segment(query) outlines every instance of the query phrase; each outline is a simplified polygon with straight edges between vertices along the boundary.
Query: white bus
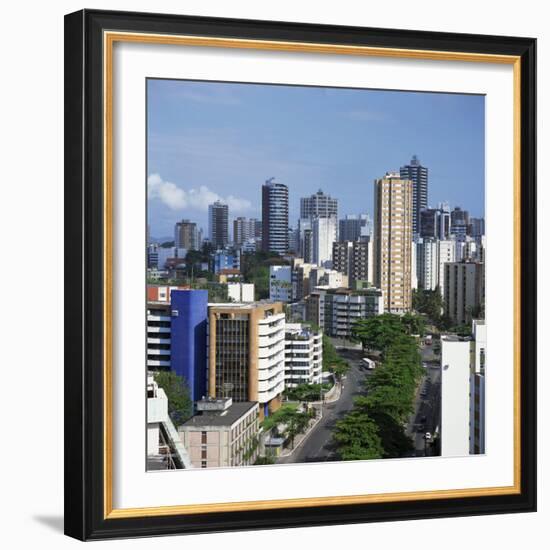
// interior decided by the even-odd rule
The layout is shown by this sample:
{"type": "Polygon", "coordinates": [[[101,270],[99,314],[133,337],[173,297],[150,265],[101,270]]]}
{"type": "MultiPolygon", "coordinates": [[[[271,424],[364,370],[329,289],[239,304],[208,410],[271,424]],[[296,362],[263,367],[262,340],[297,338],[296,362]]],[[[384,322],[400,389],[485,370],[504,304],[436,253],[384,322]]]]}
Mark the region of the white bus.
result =
{"type": "Polygon", "coordinates": [[[367,369],[371,370],[375,368],[376,364],[375,361],[365,357],[362,360],[365,365],[367,369]]]}

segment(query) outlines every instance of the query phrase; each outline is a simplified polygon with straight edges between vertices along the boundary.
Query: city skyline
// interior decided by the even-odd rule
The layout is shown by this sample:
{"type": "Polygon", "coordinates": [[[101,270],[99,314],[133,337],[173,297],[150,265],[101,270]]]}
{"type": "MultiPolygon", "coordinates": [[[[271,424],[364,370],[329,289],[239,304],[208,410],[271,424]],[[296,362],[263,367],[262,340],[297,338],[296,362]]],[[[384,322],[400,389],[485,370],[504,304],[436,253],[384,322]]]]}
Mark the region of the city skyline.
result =
{"type": "Polygon", "coordinates": [[[151,236],[162,237],[172,234],[175,222],[187,217],[206,230],[209,204],[221,199],[228,204],[230,220],[240,216],[261,218],[261,187],[272,176],[289,187],[289,224],[294,227],[299,215],[300,199],[321,190],[339,200],[339,218],[348,214],[373,213],[372,190],[373,181],[408,164],[416,153],[421,164],[429,169],[428,205],[433,206],[442,201],[461,206],[473,216],[482,217],[484,212],[484,101],[483,96],[287,86],[149,80],[148,85],[148,175],[149,191],[148,214],[151,236]]]}

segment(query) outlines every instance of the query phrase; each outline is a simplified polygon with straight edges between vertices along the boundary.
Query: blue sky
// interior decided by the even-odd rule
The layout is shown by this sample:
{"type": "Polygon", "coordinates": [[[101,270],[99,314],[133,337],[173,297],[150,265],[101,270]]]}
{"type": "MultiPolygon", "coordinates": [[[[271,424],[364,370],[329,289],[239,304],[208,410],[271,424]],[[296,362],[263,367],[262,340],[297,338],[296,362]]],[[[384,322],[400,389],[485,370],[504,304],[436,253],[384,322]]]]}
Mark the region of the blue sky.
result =
{"type": "Polygon", "coordinates": [[[340,216],[350,213],[372,212],[374,179],[409,162],[414,153],[429,170],[429,205],[444,201],[468,209],[473,216],[484,216],[484,96],[334,88],[324,88],[163,80],[148,80],[148,219],[153,237],[172,236],[175,221],[188,217],[207,229],[207,205],[218,197],[228,202],[230,219],[237,216],[261,217],[261,184],[272,176],[289,186],[291,225],[295,225],[299,209],[299,198],[321,190],[338,198],[340,216]]]}

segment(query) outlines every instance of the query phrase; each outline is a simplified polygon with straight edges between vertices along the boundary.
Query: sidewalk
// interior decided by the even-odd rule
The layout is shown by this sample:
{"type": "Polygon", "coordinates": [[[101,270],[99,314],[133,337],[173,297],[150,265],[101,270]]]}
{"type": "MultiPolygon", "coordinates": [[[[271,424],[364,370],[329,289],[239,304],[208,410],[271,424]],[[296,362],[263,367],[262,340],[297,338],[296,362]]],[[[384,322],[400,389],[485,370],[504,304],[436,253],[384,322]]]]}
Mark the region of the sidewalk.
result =
{"type": "MultiPolygon", "coordinates": [[[[280,458],[291,456],[295,450],[299,448],[302,444],[312,432],[320,421],[322,420],[323,416],[322,406],[321,406],[320,415],[311,421],[310,422],[306,431],[300,434],[295,437],[293,447],[284,449],[281,451],[280,458]]],[[[335,402],[340,399],[342,390],[341,383],[337,382],[329,392],[323,401],[310,402],[311,405],[323,405],[335,402]]]]}

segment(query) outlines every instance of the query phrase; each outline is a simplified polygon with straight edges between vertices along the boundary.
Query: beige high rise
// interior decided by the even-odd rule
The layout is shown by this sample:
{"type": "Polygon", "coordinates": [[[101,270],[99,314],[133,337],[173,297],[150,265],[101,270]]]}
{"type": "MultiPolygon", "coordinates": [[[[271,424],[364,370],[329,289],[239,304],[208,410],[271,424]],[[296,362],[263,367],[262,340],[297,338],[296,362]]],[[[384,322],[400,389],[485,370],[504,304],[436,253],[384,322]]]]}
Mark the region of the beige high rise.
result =
{"type": "Polygon", "coordinates": [[[410,311],[412,305],[411,270],[412,217],[413,213],[412,193],[413,185],[411,180],[402,179],[398,173],[387,173],[382,179],[374,180],[374,285],[383,291],[385,312],[401,314],[410,311]]]}

